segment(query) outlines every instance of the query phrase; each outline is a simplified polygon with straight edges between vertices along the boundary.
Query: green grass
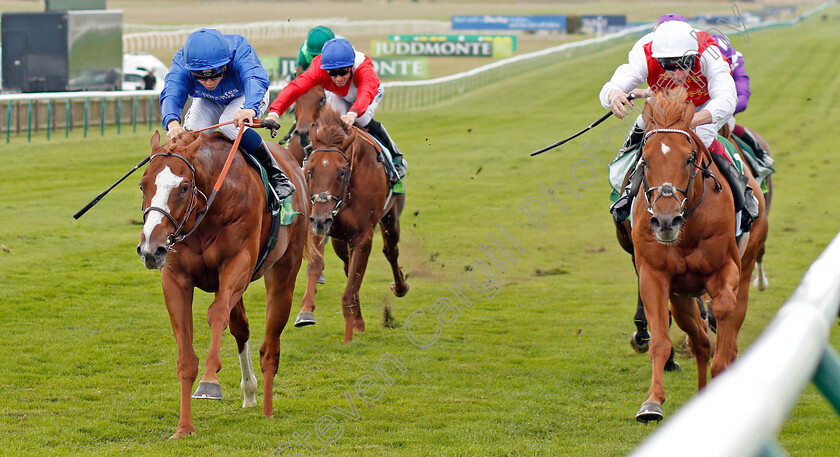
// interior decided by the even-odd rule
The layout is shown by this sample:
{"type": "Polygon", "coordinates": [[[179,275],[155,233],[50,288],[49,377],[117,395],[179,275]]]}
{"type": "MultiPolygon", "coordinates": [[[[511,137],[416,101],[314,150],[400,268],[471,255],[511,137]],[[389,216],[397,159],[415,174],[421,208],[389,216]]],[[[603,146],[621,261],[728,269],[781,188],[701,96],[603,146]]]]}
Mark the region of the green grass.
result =
{"type": "MultiPolygon", "coordinates": [[[[218,402],[192,402],[197,437],[167,442],[178,421],[176,351],[156,272],[143,269],[134,252],[140,229],[139,176],[131,177],[78,222],[69,216],[148,153],[148,131],[117,135],[26,140],[18,138],[0,150],[0,241],[8,250],[0,251],[0,324],[6,341],[0,347],[0,430],[4,455],[270,455],[276,447],[314,430],[319,418],[330,413],[342,428],[342,436],[324,448],[327,455],[438,456],[626,455],[657,428],[636,423],[633,416],[644,399],[650,373],[647,356],[633,354],[628,344],[635,302],[635,278],[628,256],[618,247],[608,214],[606,171],[586,155],[582,145],[601,140],[608,127],[622,125],[615,118],[578,141],[534,159],[528,153],[580,129],[604,113],[595,101],[600,86],[626,57],[627,48],[621,47],[531,73],[434,107],[379,115],[410,161],[407,207],[402,219],[401,260],[413,289],[399,300],[387,290],[391,280],[377,240],[361,293],[368,329],[348,346],[341,345],[343,323],[339,306],[344,276],[334,254],[327,256],[327,284],[318,292],[317,326],[286,330],[282,337],[281,368],[275,383],[275,418],[263,418],[258,408],[242,410],[235,344],[228,334],[223,341],[221,381],[226,398],[218,402]],[[473,306],[465,308],[450,290],[476,261],[491,262],[479,247],[500,223],[526,248],[503,274],[493,266],[501,285],[492,299],[466,284],[461,287],[473,306]],[[570,179],[570,170],[580,160],[590,160],[598,176],[590,187],[575,186],[579,199],[566,198],[567,211],[546,207],[544,233],[517,208],[544,184],[570,179]],[[443,297],[458,303],[463,313],[428,349],[412,345],[402,328],[380,328],[381,305],[390,303],[401,325],[419,308],[428,313],[413,320],[412,331],[423,339],[432,336],[430,306],[443,297]],[[354,395],[358,421],[330,411],[333,405],[347,409],[345,395],[363,375],[376,375],[373,365],[387,352],[407,368],[402,373],[386,364],[394,381],[375,402],[365,403],[354,395]]],[[[753,85],[752,107],[739,120],[766,136],[777,160],[776,188],[766,260],[771,289],[752,293],[749,313],[740,337],[742,352],[754,341],[798,283],[805,270],[838,230],[840,198],[827,187],[840,172],[832,130],[840,82],[833,59],[840,51],[835,24],[814,18],[797,26],[753,33],[748,44],[735,44],[745,54],[753,85]]],[[[813,388],[808,388],[778,438],[791,455],[834,456],[840,443],[838,416],[813,388]]],[[[692,360],[681,359],[685,372],[666,375],[667,418],[696,393],[692,360]]],[[[253,331],[252,348],[262,342],[265,292],[260,280],[247,291],[245,301],[253,331]]],[[[199,292],[195,301],[196,347],[202,362],[210,339],[204,313],[213,296],[199,292]]],[[[833,331],[832,346],[840,349],[840,333],[833,331]]],[[[308,440],[317,450],[324,444],[310,435],[308,440]]],[[[301,277],[293,311],[299,310],[301,277]]],[[[596,150],[605,159],[611,155],[603,146],[596,150]]],[[[698,431],[698,440],[715,439],[698,431]]]]}

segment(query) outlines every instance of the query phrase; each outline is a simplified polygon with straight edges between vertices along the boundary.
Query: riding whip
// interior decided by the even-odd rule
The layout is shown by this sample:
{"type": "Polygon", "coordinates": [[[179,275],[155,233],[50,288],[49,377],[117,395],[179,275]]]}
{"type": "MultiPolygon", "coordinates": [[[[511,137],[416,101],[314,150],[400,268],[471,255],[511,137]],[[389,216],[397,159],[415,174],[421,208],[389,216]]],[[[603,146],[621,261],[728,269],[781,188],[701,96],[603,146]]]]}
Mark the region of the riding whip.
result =
{"type": "MultiPolygon", "coordinates": [[[[598,125],[608,118],[613,114],[611,110],[605,114],[601,117],[592,123],[587,127],[579,132],[567,138],[549,145],[531,153],[530,156],[534,156],[542,153],[562,145],[581,135],[591,129],[598,125]]],[[[627,97],[628,100],[632,100],[636,98],[634,94],[630,93],[627,97]]]]}
{"type": "MultiPolygon", "coordinates": [[[[138,169],[147,163],[151,158],[151,156],[147,156],[122,177],[78,211],[73,216],[74,219],[78,219],[94,206],[106,195],[113,189],[138,169]]],[[[229,121],[223,123],[210,126],[202,129],[196,130],[198,132],[216,128],[225,125],[233,123],[233,121],[229,121]]],[[[246,125],[250,127],[261,127],[261,119],[254,119],[254,121],[246,125]]],[[[239,144],[237,143],[232,150],[233,152],[239,144]]],[[[225,165],[229,168],[229,163],[225,165]]]]}

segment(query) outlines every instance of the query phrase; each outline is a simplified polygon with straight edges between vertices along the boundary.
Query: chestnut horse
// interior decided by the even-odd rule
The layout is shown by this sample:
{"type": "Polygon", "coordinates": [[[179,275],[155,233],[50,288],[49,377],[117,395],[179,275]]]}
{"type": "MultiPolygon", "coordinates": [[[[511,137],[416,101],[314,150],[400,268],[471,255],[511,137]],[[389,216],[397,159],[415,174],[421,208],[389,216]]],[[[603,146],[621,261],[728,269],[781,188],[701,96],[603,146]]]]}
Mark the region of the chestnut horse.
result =
{"type": "MultiPolygon", "coordinates": [[[[312,235],[317,236],[329,235],[336,253],[343,262],[348,281],[342,297],[342,309],[345,321],[344,343],[350,343],[354,332],[362,332],[365,327],[360,308],[359,292],[371,250],[375,227],[379,223],[384,241],[383,253],[391,266],[394,278],[391,289],[398,298],[404,296],[410,288],[398,263],[399,219],[405,204],[405,194],[392,194],[383,164],[378,159],[378,147],[369,135],[357,127],[347,128],[336,112],[326,104],[322,109],[316,124],[317,130],[309,133],[314,148],[304,168],[305,177],[312,204],[310,216],[312,235]]],[[[323,268],[323,255],[309,261],[307,269],[307,288],[302,301],[301,316],[314,321],[316,282],[323,268]]]]}
{"type": "Polygon", "coordinates": [[[711,365],[711,375],[716,376],[736,359],[737,351],[737,335],[746,315],[750,278],[758,255],[763,247],[768,229],[765,200],[750,172],[745,170],[760,206],[760,214],[749,233],[736,242],[733,194],[725,181],[712,176],[721,176],[708,151],[690,127],[695,110],[682,91],[678,94],[658,92],[644,110],[648,125],[639,166],[643,172],[643,191],[633,204],[632,240],[640,295],[651,333],[650,350],[652,377],[647,398],[636,417],[641,422],[662,419],[665,394],[663,387],[663,372],[671,350],[669,335],[669,307],[674,320],[687,335],[697,363],[698,389],[705,387],[711,350],[709,336],[694,298],[706,292],[710,293],[718,327],[716,350],[711,365]]]}
{"type": "MultiPolygon", "coordinates": [[[[208,209],[207,198],[223,168],[232,144],[218,134],[184,133],[160,147],[160,135],[156,131],[151,140],[151,159],[141,181],[145,221],[137,252],[148,269],[161,269],[161,282],[178,350],[177,373],[180,383],[180,420],[173,438],[194,434],[190,395],[198,370],[198,358],[193,348],[193,324],[192,309],[194,288],[215,293],[215,298],[207,311],[207,318],[211,331],[210,346],[202,377],[193,398],[221,399],[221,388],[217,374],[221,367],[220,351],[222,335],[227,326],[236,340],[242,376],[243,407],[256,406],[257,380],[251,363],[249,347],[249,328],[242,297],[250,282],[264,276],[267,293],[265,338],[260,349],[260,360],[264,381],[263,414],[272,416],[273,381],[279,364],[279,339],[288,319],[296,277],[300,267],[308,230],[308,219],[297,216],[291,225],[280,227],[275,246],[257,270],[258,256],[270,234],[271,216],[266,210],[266,190],[259,176],[237,151],[224,183],[208,209]]],[[[271,149],[284,171],[298,189],[303,189],[305,184],[301,170],[285,149],[270,143],[271,149]]],[[[293,207],[307,215],[309,203],[303,190],[293,195],[293,207]]]]}
{"type": "MultiPolygon", "coordinates": [[[[637,296],[637,303],[634,323],[636,330],[631,337],[630,342],[632,348],[639,353],[647,352],[650,337],[644,313],[644,308],[641,298],[637,296]]],[[[757,269],[754,274],[753,285],[760,291],[766,290],[769,286],[763,264],[763,257],[765,253],[765,246],[762,246],[756,260],[757,269]]],[[[616,227],[619,244],[633,257],[633,246],[630,237],[630,221],[625,221],[622,225],[616,227]]],[[[711,307],[706,308],[706,303],[710,301],[708,295],[696,298],[702,314],[707,312],[707,319],[712,330],[716,332],[716,322],[711,307]]],[[[773,176],[766,176],[764,183],[767,189],[764,195],[766,206],[766,211],[769,215],[772,206],[773,186],[773,176]]],[[[748,129],[763,150],[768,156],[772,155],[769,144],[754,130],[748,129]]],[[[743,154],[737,142],[733,140],[729,129],[726,125],[721,129],[720,134],[725,137],[743,154]]],[[[666,371],[680,370],[680,365],[673,359],[674,353],[672,349],[671,356],[665,366],[666,371]]],[[[626,186],[632,168],[625,177],[622,187],[626,186]]],[[[751,172],[755,175],[756,169],[750,168],[751,172]]],[[[743,163],[750,164],[745,159],[743,163]]]]}

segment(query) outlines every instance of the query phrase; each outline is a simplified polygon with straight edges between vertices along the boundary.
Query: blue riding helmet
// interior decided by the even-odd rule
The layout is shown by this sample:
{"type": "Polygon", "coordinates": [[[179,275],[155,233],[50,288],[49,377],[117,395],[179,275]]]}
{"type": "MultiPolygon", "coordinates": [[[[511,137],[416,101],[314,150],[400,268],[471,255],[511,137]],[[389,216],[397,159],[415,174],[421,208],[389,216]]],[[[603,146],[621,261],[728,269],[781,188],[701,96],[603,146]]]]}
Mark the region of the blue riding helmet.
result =
{"type": "Polygon", "coordinates": [[[183,49],[183,53],[185,66],[189,71],[201,73],[221,73],[225,66],[232,60],[231,53],[226,40],[218,30],[202,28],[188,36],[183,49]]]}
{"type": "Polygon", "coordinates": [[[350,42],[342,38],[335,38],[326,42],[323,47],[321,55],[321,68],[326,70],[350,67],[354,65],[355,59],[355,51],[350,42]]]}

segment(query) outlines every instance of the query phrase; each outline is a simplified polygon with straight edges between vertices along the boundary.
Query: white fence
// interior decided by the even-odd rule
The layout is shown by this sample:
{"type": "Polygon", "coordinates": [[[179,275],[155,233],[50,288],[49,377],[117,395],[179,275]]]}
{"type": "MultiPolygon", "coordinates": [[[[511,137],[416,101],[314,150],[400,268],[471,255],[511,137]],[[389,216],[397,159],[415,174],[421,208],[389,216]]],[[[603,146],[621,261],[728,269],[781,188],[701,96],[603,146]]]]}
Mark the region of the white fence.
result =
{"type": "Polygon", "coordinates": [[[726,457],[785,456],[784,452],[775,442],[775,436],[806,386],[813,380],[840,415],[840,360],[827,339],[840,309],[840,234],[838,234],[816,261],[811,266],[798,287],[767,328],[747,352],[665,423],[633,453],[630,457],[659,457],[673,454],[677,448],[681,457],[726,457]],[[700,430],[704,438],[698,440],[700,430]]]}
{"type": "MultiPolygon", "coordinates": [[[[304,39],[311,28],[317,25],[326,25],[339,35],[348,35],[357,34],[362,31],[367,34],[377,35],[400,34],[438,34],[451,33],[451,23],[446,21],[416,20],[390,20],[350,21],[340,18],[327,18],[289,21],[261,22],[242,24],[225,24],[207,25],[208,28],[214,28],[225,34],[239,34],[251,41],[285,39],[289,38],[304,39]]],[[[125,26],[132,29],[142,28],[149,31],[123,34],[123,49],[124,53],[143,52],[159,49],[180,49],[188,35],[200,27],[136,25],[125,26]]]]}

